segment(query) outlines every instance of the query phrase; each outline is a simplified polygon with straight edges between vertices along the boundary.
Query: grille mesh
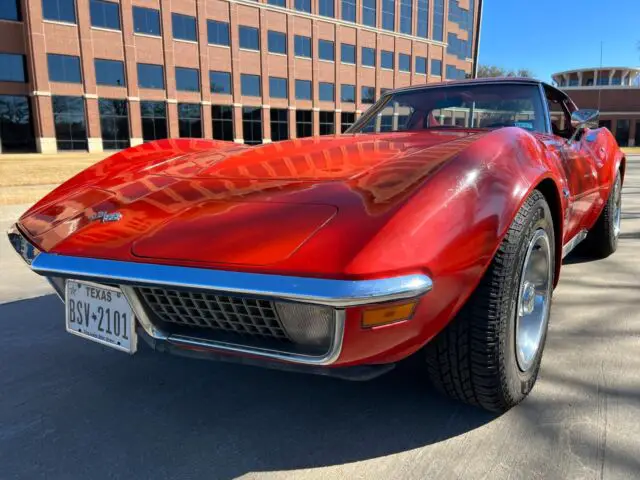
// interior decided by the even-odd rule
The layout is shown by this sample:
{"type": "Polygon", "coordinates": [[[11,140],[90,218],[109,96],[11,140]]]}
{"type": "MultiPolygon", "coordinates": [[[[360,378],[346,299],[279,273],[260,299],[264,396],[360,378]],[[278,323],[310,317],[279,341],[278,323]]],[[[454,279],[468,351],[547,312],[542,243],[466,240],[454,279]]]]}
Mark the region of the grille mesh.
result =
{"type": "Polygon", "coordinates": [[[274,305],[271,301],[228,296],[209,293],[181,291],[151,287],[137,288],[140,295],[153,314],[163,321],[184,326],[205,328],[274,339],[289,340],[276,313],[274,305]]]}

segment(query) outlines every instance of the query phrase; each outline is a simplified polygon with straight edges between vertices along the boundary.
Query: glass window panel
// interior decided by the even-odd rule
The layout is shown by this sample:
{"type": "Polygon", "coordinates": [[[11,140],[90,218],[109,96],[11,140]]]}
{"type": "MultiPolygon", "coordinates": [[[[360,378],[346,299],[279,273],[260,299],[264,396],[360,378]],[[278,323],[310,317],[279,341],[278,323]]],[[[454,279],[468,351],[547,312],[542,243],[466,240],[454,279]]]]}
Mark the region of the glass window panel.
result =
{"type": "Polygon", "coordinates": [[[282,7],[286,7],[286,0],[268,0],[268,4],[277,6],[282,7]]]}
{"type": "Polygon", "coordinates": [[[375,67],[375,60],[376,54],[374,48],[366,47],[362,47],[361,58],[362,65],[365,66],[375,67]]]}
{"type": "Polygon", "coordinates": [[[110,2],[102,0],[90,0],[90,8],[91,26],[120,30],[120,7],[118,3],[110,2]]]}
{"type": "Polygon", "coordinates": [[[387,30],[394,31],[395,27],[395,0],[382,0],[382,28],[387,30]]]}
{"type": "Polygon", "coordinates": [[[245,144],[253,145],[262,143],[262,107],[242,107],[243,119],[243,136],[245,144]]]}
{"type": "Polygon", "coordinates": [[[1,150],[3,153],[18,152],[35,152],[35,141],[33,129],[31,109],[28,97],[17,95],[0,95],[0,134],[1,150]]]}
{"type": "Polygon", "coordinates": [[[176,89],[180,91],[187,91],[196,92],[200,91],[199,80],[199,71],[196,69],[180,67],[175,67],[176,85],[176,89]]]}
{"type": "Polygon", "coordinates": [[[287,87],[287,79],[279,77],[269,77],[269,93],[271,98],[280,98],[284,99],[288,98],[287,87]]]}
{"type": "Polygon", "coordinates": [[[81,83],[82,79],[80,69],[80,60],[78,56],[73,56],[54,54],[47,54],[48,66],[49,80],[56,82],[77,83],[81,83]]]}
{"type": "Polygon", "coordinates": [[[246,96],[261,97],[260,75],[245,74],[241,74],[241,95],[246,96]]]}
{"type": "Polygon", "coordinates": [[[376,27],[376,0],[362,0],[362,23],[367,26],[376,27]]]}
{"type": "Polygon", "coordinates": [[[226,22],[217,21],[213,20],[207,20],[208,43],[213,44],[227,46],[229,45],[229,24],[226,22]]]}
{"type": "Polygon", "coordinates": [[[362,86],[361,89],[361,102],[367,104],[371,104],[375,102],[375,87],[366,86],[362,86]]]}
{"type": "Polygon", "coordinates": [[[227,106],[213,105],[212,108],[213,136],[214,139],[226,141],[234,141],[233,116],[233,107],[227,106]]]}
{"type": "Polygon", "coordinates": [[[425,74],[426,76],[427,70],[427,59],[424,57],[419,57],[419,56],[415,58],[415,69],[416,73],[421,74],[425,74]]]}
{"type": "Polygon", "coordinates": [[[355,22],[356,20],[356,0],[342,0],[341,7],[342,5],[342,19],[346,21],[355,22]]]}
{"type": "Polygon", "coordinates": [[[278,141],[287,140],[289,137],[288,112],[287,109],[276,109],[272,108],[270,111],[270,115],[271,137],[272,141],[278,141]]]}
{"type": "Polygon", "coordinates": [[[295,10],[301,11],[304,12],[311,13],[311,0],[295,0],[294,2],[294,6],[295,10]]]}
{"type": "Polygon", "coordinates": [[[384,68],[389,69],[393,69],[394,67],[394,56],[393,52],[384,50],[382,50],[381,53],[381,67],[384,68]]]}
{"type": "Polygon", "coordinates": [[[75,0],[42,0],[43,18],[49,20],[73,23],[76,23],[75,0]]]}
{"type": "Polygon", "coordinates": [[[355,85],[349,84],[342,84],[341,87],[341,101],[347,103],[355,103],[355,85]]]}
{"type": "Polygon", "coordinates": [[[429,0],[417,0],[417,28],[416,35],[424,38],[428,38],[429,9],[429,0]]]}
{"type": "Polygon", "coordinates": [[[399,56],[399,70],[402,71],[406,72],[410,72],[411,68],[411,56],[407,54],[400,53],[399,56]]]}
{"type": "Polygon", "coordinates": [[[27,82],[25,56],[20,54],[0,53],[0,81],[7,82],[18,82],[22,83],[27,82]]]}
{"type": "Polygon", "coordinates": [[[137,33],[159,36],[161,35],[160,21],[159,10],[137,6],[133,6],[134,31],[137,33]]]}
{"type": "Polygon", "coordinates": [[[239,26],[239,44],[240,48],[255,50],[260,50],[259,34],[258,29],[253,27],[243,26],[239,26]]]}
{"type": "Polygon", "coordinates": [[[122,61],[99,59],[95,59],[94,62],[95,68],[96,82],[98,85],[125,86],[124,65],[122,61]]]}
{"type": "Polygon", "coordinates": [[[431,75],[441,76],[442,74],[442,61],[437,59],[432,59],[431,64],[431,75]]]}
{"type": "Polygon", "coordinates": [[[196,21],[195,17],[176,13],[172,13],[172,28],[173,38],[192,41],[197,41],[197,36],[196,21]]]}
{"type": "Polygon", "coordinates": [[[287,41],[286,34],[281,32],[273,31],[269,30],[268,33],[268,51],[272,53],[287,54],[287,41]]]}
{"type": "Polygon", "coordinates": [[[15,21],[21,21],[21,14],[19,0],[0,0],[0,19],[15,21]]]}
{"type": "Polygon", "coordinates": [[[179,135],[182,138],[202,138],[202,131],[201,108],[201,104],[185,103],[178,103],[179,135]]]}
{"type": "Polygon", "coordinates": [[[144,142],[168,138],[166,112],[166,105],[164,102],[150,101],[140,101],[141,111],[143,135],[144,142]]]}
{"type": "Polygon", "coordinates": [[[319,15],[332,18],[335,17],[334,4],[334,0],[319,0],[318,9],[319,7],[319,15]]]}
{"type": "Polygon", "coordinates": [[[311,58],[312,53],[311,44],[311,38],[309,37],[299,35],[295,35],[294,40],[294,52],[296,56],[305,57],[311,58]]]}
{"type": "Polygon", "coordinates": [[[311,137],[313,134],[313,112],[308,110],[296,110],[296,137],[298,138],[311,137]]]}
{"type": "Polygon", "coordinates": [[[137,65],[138,81],[138,85],[140,88],[163,89],[165,88],[164,81],[164,70],[162,65],[158,65],[139,63],[137,65]]]}
{"type": "Polygon", "coordinates": [[[127,100],[102,99],[98,99],[103,146],[104,150],[114,150],[128,148],[130,145],[129,125],[127,100]]]}
{"type": "Polygon", "coordinates": [[[400,0],[400,23],[399,27],[401,32],[407,34],[412,34],[413,5],[413,0],[400,0]]]}
{"type": "Polygon", "coordinates": [[[335,133],[335,112],[321,111],[319,113],[319,135],[331,135],[335,133]]]}
{"type": "Polygon", "coordinates": [[[355,113],[353,112],[342,112],[341,115],[341,132],[343,133],[350,127],[355,123],[355,113]]]}
{"type": "Polygon", "coordinates": [[[319,59],[330,61],[335,61],[335,49],[334,42],[329,40],[324,40],[320,39],[318,43],[318,51],[319,59]]]}
{"type": "Polygon", "coordinates": [[[312,94],[311,89],[312,91],[312,86],[311,81],[307,80],[295,80],[295,91],[296,99],[301,100],[311,100],[312,94]]]}
{"type": "Polygon", "coordinates": [[[232,87],[231,74],[228,72],[210,71],[210,89],[211,93],[223,94],[232,95],[232,87]]]}
{"type": "Polygon", "coordinates": [[[319,101],[328,101],[332,102],[335,101],[335,88],[333,83],[323,82],[319,82],[319,101]]]}
{"type": "Polygon", "coordinates": [[[356,49],[355,45],[343,43],[341,45],[341,62],[346,63],[355,64],[356,60],[356,49]]]}

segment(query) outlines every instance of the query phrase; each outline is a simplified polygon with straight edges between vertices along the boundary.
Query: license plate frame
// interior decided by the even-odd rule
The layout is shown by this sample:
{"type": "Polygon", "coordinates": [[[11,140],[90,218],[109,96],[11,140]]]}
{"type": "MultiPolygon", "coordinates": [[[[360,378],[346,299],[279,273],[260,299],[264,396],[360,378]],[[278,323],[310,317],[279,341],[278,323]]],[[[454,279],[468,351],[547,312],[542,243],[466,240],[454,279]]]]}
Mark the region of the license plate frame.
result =
{"type": "MultiPolygon", "coordinates": [[[[87,281],[69,279],[65,283],[65,323],[66,331],[71,334],[114,349],[132,355],[137,352],[138,338],[136,330],[136,319],[128,300],[121,289],[92,282],[87,281]],[[129,331],[129,341],[128,345],[118,344],[116,340],[103,339],[98,337],[91,327],[87,328],[83,331],[75,329],[71,326],[71,321],[70,314],[72,297],[76,296],[78,290],[84,286],[116,294],[116,300],[120,305],[118,310],[119,314],[122,310],[130,317],[124,319],[129,331]],[[72,288],[76,288],[76,292],[71,292],[72,288]]],[[[115,302],[106,302],[102,300],[92,299],[99,303],[104,303],[111,304],[115,302]]],[[[110,335],[102,335],[107,339],[110,335]]],[[[73,298],[74,302],[78,299],[73,298]]]]}

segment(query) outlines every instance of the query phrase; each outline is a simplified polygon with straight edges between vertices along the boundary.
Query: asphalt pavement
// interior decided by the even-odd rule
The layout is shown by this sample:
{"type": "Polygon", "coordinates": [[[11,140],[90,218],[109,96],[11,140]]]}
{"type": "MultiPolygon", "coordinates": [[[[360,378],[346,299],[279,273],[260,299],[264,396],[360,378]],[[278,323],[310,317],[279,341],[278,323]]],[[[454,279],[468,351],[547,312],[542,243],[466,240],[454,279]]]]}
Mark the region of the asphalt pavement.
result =
{"type": "MultiPolygon", "coordinates": [[[[327,378],[165,356],[144,349],[132,357],[65,333],[62,305],[45,282],[22,266],[4,238],[0,238],[0,450],[0,479],[134,478],[138,479],[317,478],[438,478],[551,478],[640,478],[640,157],[629,162],[623,194],[623,225],[619,249],[611,258],[593,262],[574,256],[566,258],[559,287],[555,290],[551,322],[540,378],[529,399],[501,417],[439,397],[415,371],[396,371],[372,381],[357,383],[327,378]]],[[[0,228],[5,228],[22,207],[0,210],[0,228]]]]}

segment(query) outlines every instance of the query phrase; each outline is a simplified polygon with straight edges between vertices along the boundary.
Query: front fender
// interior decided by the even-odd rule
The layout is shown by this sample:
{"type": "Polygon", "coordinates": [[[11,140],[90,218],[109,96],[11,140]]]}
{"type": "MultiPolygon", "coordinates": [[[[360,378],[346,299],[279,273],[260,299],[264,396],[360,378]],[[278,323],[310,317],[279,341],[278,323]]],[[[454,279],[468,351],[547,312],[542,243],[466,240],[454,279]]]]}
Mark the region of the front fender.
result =
{"type": "MultiPolygon", "coordinates": [[[[459,310],[477,286],[523,203],[533,190],[543,183],[547,190],[544,194],[552,194],[556,196],[550,202],[560,230],[562,225],[561,173],[543,143],[529,133],[517,128],[506,128],[485,135],[450,161],[445,163],[369,243],[350,265],[349,274],[362,274],[374,264],[381,272],[423,271],[434,280],[433,290],[423,299],[416,314],[422,329],[421,339],[424,344],[444,327],[459,310]]],[[[557,241],[556,251],[561,253],[562,231],[556,233],[557,241]]]]}

